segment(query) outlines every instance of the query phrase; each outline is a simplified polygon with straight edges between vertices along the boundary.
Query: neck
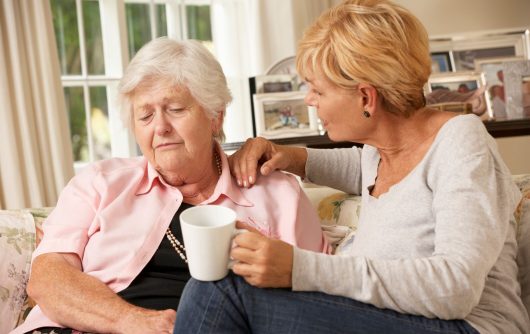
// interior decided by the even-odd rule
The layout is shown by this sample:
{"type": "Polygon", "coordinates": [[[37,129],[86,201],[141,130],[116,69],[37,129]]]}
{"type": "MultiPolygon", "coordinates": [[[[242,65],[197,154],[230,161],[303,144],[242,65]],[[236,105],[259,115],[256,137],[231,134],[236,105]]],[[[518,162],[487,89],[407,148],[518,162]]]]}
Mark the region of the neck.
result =
{"type": "Polygon", "coordinates": [[[402,117],[390,114],[383,120],[378,128],[376,139],[371,145],[375,146],[378,150],[382,160],[393,160],[397,157],[406,157],[410,154],[417,152],[418,148],[427,145],[428,147],[438,132],[439,126],[436,120],[440,114],[436,111],[426,110],[422,110],[407,118],[402,117]]]}
{"type": "Polygon", "coordinates": [[[212,163],[201,173],[192,179],[184,180],[179,179],[177,180],[165,180],[169,183],[175,186],[183,194],[183,202],[195,205],[207,200],[213,193],[222,172],[221,159],[217,152],[215,151],[212,158],[212,163]]]}
{"type": "Polygon", "coordinates": [[[177,187],[183,196],[183,202],[194,205],[201,203],[208,199],[213,193],[219,177],[219,176],[212,174],[208,177],[203,179],[199,182],[195,183],[184,184],[177,187]]]}

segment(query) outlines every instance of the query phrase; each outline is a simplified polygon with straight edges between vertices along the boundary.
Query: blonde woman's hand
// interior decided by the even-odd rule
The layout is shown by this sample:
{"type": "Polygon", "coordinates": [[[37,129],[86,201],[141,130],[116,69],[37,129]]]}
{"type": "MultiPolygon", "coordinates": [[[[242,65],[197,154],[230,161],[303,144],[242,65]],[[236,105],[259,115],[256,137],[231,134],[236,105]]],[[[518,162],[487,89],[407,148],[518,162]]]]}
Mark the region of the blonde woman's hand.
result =
{"type": "Polygon", "coordinates": [[[286,147],[277,145],[266,139],[258,137],[248,139],[240,149],[229,157],[229,164],[232,175],[235,177],[239,186],[248,187],[252,186],[256,181],[258,164],[262,163],[260,170],[261,174],[266,176],[275,170],[285,170],[303,176],[299,174],[299,165],[303,164],[302,172],[303,174],[307,157],[306,151],[302,148],[286,147]]]}
{"type": "Polygon", "coordinates": [[[234,273],[243,277],[251,285],[262,288],[283,288],[292,287],[293,246],[282,241],[268,238],[258,233],[248,232],[237,236],[234,241],[237,246],[231,250],[231,257],[237,261],[234,265],[232,269],[234,273]]]}

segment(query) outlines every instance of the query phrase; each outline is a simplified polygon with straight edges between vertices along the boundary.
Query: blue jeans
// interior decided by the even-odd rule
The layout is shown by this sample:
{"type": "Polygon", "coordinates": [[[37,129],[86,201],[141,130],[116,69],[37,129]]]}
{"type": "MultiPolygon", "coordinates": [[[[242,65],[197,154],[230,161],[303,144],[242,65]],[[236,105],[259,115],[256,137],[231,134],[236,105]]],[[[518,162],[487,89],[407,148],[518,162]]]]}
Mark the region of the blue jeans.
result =
{"type": "Polygon", "coordinates": [[[316,292],[294,292],[284,289],[262,289],[251,286],[240,277],[231,273],[225,279],[214,282],[202,282],[192,279],[187,283],[178,308],[174,333],[323,333],[404,333],[479,333],[473,327],[463,320],[453,320],[449,321],[402,314],[391,310],[385,310],[347,298],[316,292]]]}

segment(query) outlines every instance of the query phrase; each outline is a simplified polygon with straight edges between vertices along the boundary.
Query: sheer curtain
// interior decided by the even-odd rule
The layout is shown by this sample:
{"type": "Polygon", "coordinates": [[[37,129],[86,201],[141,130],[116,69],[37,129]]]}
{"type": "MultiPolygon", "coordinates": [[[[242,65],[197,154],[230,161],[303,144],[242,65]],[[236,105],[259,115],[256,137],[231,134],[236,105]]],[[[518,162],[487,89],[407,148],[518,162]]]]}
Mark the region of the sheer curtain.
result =
{"type": "Polygon", "coordinates": [[[73,163],[67,116],[60,78],[60,73],[54,35],[50,5],[48,0],[1,0],[0,6],[0,73],[0,208],[7,209],[48,206],[55,205],[59,193],[73,175],[73,163]]]}
{"type": "Polygon", "coordinates": [[[212,0],[212,24],[216,54],[227,76],[230,87],[234,96],[232,106],[228,109],[224,124],[224,128],[228,142],[238,142],[252,136],[252,118],[250,114],[250,97],[248,85],[248,77],[263,74],[272,64],[284,58],[295,55],[297,44],[305,29],[325,10],[338,3],[340,0],[212,0]]]}

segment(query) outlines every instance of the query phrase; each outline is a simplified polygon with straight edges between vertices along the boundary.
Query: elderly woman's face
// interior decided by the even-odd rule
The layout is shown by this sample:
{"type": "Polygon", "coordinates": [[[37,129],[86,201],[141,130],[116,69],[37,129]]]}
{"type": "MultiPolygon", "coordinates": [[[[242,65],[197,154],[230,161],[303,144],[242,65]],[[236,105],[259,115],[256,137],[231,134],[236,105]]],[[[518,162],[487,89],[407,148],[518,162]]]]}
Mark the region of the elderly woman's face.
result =
{"type": "Polygon", "coordinates": [[[163,81],[139,86],[136,90],[132,100],[133,104],[134,132],[138,143],[143,154],[157,170],[163,174],[176,173],[178,178],[185,179],[199,166],[205,166],[211,163],[213,133],[219,131],[222,119],[210,119],[204,110],[185,87],[172,85],[167,82],[163,81]]]}

